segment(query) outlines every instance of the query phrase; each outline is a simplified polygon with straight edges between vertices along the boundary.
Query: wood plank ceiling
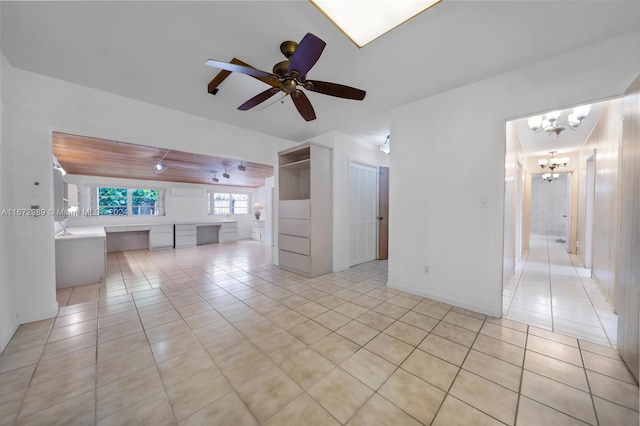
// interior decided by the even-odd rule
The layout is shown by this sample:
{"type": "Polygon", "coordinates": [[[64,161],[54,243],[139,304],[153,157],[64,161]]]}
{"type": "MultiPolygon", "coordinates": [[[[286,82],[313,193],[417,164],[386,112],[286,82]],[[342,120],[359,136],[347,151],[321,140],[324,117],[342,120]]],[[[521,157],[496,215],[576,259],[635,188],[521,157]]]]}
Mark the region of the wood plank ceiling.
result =
{"type": "Polygon", "coordinates": [[[68,174],[162,181],[218,185],[248,187],[259,187],[264,185],[264,179],[274,175],[273,166],[243,161],[242,165],[246,167],[246,171],[238,170],[242,163],[238,160],[191,153],[180,151],[62,133],[53,132],[53,154],[68,174]],[[162,172],[154,171],[154,167],[160,160],[168,167],[162,172]],[[212,178],[215,174],[220,183],[213,183],[212,178]],[[227,179],[223,177],[225,170],[231,176],[227,179]]]}

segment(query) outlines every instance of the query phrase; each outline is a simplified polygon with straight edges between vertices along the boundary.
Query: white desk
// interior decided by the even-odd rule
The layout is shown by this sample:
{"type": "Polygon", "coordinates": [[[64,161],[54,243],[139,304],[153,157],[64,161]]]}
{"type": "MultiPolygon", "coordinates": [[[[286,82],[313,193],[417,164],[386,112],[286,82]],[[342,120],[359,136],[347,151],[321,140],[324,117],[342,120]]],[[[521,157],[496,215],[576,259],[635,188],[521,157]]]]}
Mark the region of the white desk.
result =
{"type": "Polygon", "coordinates": [[[56,288],[62,288],[99,282],[106,275],[106,235],[104,227],[79,227],[77,228],[69,228],[69,234],[58,233],[55,238],[56,288]]]}

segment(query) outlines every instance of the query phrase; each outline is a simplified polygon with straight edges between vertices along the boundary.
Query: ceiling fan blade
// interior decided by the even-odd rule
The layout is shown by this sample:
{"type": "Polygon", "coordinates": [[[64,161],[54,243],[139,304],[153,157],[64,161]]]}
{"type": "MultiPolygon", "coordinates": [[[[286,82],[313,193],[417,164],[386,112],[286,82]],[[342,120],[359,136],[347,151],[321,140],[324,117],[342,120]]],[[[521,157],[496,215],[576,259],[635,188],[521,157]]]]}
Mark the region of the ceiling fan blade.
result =
{"type": "Polygon", "coordinates": [[[302,76],[306,75],[309,70],[313,67],[319,58],[326,44],[323,40],[308,32],[303,38],[295,50],[290,60],[290,63],[288,69],[289,72],[296,71],[302,76]]]}
{"type": "Polygon", "coordinates": [[[307,80],[306,83],[312,83],[309,86],[305,85],[305,89],[312,91],[336,97],[357,100],[363,100],[366,94],[366,92],[362,90],[339,84],[314,80],[307,80]]]}
{"type": "Polygon", "coordinates": [[[223,70],[245,74],[255,77],[259,77],[269,79],[273,79],[273,74],[263,71],[247,66],[239,65],[226,62],[209,59],[204,63],[208,66],[221,69],[223,70]]]}
{"type": "Polygon", "coordinates": [[[296,94],[292,95],[293,102],[301,116],[307,121],[311,121],[316,119],[315,112],[307,96],[303,92],[298,90],[296,94]]]}
{"type": "MultiPolygon", "coordinates": [[[[268,78],[253,76],[255,78],[265,83],[274,87],[280,87],[280,83],[279,81],[274,79],[272,74],[269,78],[268,78]]],[[[230,62],[230,63],[235,65],[239,65],[255,69],[256,68],[236,58],[233,58],[230,62]]]]}
{"type": "Polygon", "coordinates": [[[271,88],[269,88],[250,99],[241,105],[236,109],[240,110],[245,111],[250,109],[256,106],[270,98],[276,94],[271,88]]]}

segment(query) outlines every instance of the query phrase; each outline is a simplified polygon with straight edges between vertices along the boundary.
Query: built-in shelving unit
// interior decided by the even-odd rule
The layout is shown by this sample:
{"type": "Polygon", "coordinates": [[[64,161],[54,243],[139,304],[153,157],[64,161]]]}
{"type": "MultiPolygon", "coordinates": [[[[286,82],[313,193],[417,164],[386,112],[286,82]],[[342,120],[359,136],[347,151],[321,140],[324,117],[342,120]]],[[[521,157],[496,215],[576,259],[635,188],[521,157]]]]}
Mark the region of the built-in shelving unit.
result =
{"type": "Polygon", "coordinates": [[[279,249],[279,267],[314,278],[332,271],[332,149],[310,143],[302,145],[279,153],[278,183],[279,205],[278,219],[279,227],[278,243],[279,249]]]}

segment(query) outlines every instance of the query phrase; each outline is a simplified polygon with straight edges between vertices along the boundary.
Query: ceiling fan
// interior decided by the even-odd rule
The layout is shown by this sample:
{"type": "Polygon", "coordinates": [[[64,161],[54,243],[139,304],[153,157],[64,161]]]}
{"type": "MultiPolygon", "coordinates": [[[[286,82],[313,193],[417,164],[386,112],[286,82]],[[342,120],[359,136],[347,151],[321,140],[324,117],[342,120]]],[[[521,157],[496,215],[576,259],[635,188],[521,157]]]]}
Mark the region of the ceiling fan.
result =
{"type": "MultiPolygon", "coordinates": [[[[357,100],[363,100],[367,92],[362,90],[339,84],[315,80],[306,80],[306,74],[318,60],[326,44],[323,40],[308,32],[299,43],[288,41],[281,43],[280,50],[287,59],[274,65],[272,73],[262,71],[234,58],[231,62],[226,62],[210,59],[206,61],[206,65],[224,70],[228,73],[217,81],[217,85],[231,72],[237,72],[254,77],[272,86],[272,87],[260,93],[239,106],[239,110],[246,111],[260,104],[280,92],[284,92],[284,96],[291,95],[293,102],[301,116],[307,121],[316,119],[315,111],[308,98],[301,89],[341,98],[357,100]]],[[[216,87],[210,88],[216,79],[210,83],[209,92],[213,94],[218,91],[216,87]]]]}

